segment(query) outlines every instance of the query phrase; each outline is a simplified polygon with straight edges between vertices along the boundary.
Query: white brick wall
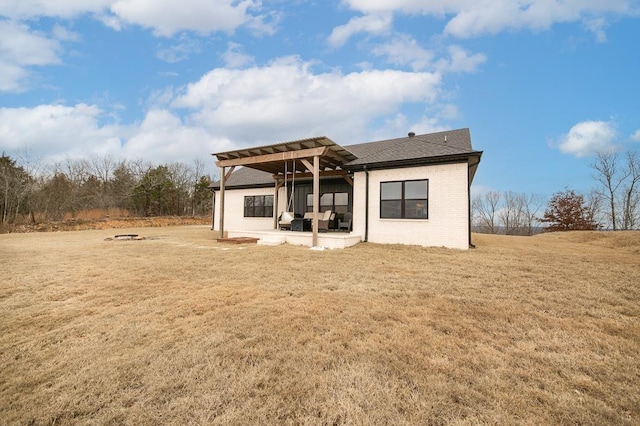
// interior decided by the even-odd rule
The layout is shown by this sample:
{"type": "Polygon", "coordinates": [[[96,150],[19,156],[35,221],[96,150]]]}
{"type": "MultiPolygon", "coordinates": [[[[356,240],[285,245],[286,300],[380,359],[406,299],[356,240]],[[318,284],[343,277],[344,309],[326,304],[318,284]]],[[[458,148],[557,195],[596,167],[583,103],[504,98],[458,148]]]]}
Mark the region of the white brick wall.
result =
{"type": "MultiPolygon", "coordinates": [[[[234,230],[266,230],[273,229],[273,218],[244,218],[244,196],[270,195],[274,195],[274,188],[257,188],[255,189],[225,190],[225,221],[224,225],[225,231],[234,230]]],[[[219,231],[220,207],[220,191],[215,191],[215,198],[214,229],[219,231]]],[[[279,189],[279,198],[278,202],[279,206],[276,210],[278,213],[284,210],[286,203],[284,188],[279,189]]]]}
{"type": "MultiPolygon", "coordinates": [[[[466,163],[460,163],[388,170],[369,171],[369,220],[368,241],[378,243],[393,243],[428,246],[441,246],[459,249],[469,249],[468,194],[468,168],[466,163]],[[380,219],[380,183],[386,181],[415,180],[417,179],[429,179],[429,218],[424,220],[408,219],[380,219]]],[[[365,201],[366,177],[364,172],[357,172],[354,177],[354,231],[364,236],[365,230],[365,201]]]]}

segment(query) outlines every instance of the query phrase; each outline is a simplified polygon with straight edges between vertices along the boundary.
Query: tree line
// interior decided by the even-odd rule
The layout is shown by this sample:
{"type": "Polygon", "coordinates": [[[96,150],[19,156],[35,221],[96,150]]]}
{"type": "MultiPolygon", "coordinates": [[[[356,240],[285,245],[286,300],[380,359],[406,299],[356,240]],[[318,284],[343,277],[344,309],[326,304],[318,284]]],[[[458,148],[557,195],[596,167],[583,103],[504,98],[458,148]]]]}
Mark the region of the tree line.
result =
{"type": "Polygon", "coordinates": [[[484,194],[475,196],[472,201],[472,218],[474,231],[485,233],[501,233],[509,235],[529,235],[546,230],[550,231],[595,229],[632,230],[640,229],[640,155],[632,151],[621,153],[616,151],[600,152],[588,166],[592,169],[595,188],[586,194],[580,194],[568,188],[554,194],[547,202],[546,197],[538,194],[490,191],[484,194]]]}
{"type": "Polygon", "coordinates": [[[20,162],[3,153],[0,159],[0,223],[4,225],[24,222],[55,221],[71,217],[83,211],[94,210],[108,211],[116,209],[137,216],[187,215],[191,216],[208,215],[211,210],[211,193],[208,189],[212,178],[205,172],[205,164],[197,160],[190,164],[177,162],[157,165],[149,162],[116,159],[110,156],[94,157],[87,159],[69,159],[42,169],[27,162],[20,162]]]}

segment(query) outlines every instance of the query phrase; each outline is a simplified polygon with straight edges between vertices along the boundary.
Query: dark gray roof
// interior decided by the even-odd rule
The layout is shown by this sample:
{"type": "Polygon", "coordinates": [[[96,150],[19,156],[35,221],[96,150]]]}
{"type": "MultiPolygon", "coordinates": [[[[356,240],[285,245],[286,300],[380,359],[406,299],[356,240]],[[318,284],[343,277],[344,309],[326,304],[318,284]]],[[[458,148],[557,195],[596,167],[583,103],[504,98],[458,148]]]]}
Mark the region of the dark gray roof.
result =
{"type": "MultiPolygon", "coordinates": [[[[355,171],[364,169],[389,168],[452,161],[469,161],[472,180],[483,152],[473,150],[471,143],[470,132],[468,128],[460,129],[420,135],[409,136],[398,138],[366,143],[345,146],[344,148],[356,158],[342,165],[343,170],[355,171]]],[[[229,187],[239,188],[246,187],[274,186],[273,174],[247,167],[242,167],[233,172],[225,184],[229,187]]],[[[214,182],[210,187],[218,189],[220,182],[214,182]]]]}
{"type": "Polygon", "coordinates": [[[348,146],[347,148],[358,158],[346,164],[344,168],[359,168],[364,165],[368,166],[381,165],[400,162],[421,162],[428,159],[435,160],[439,157],[446,158],[479,154],[472,149],[469,128],[461,129],[392,139],[348,146]]]}
{"type": "MultiPolygon", "coordinates": [[[[225,186],[232,187],[239,189],[243,187],[274,187],[274,180],[271,173],[247,167],[236,168],[225,183],[225,186]]],[[[220,181],[216,181],[211,184],[208,188],[220,189],[220,181]]]]}

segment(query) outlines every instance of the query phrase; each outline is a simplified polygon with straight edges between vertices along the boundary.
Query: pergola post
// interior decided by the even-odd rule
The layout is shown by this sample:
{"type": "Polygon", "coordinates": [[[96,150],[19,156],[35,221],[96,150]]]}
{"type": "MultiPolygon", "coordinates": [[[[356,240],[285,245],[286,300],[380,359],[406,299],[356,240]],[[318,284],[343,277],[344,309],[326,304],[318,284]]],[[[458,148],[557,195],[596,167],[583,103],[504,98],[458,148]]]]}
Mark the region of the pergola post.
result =
{"type": "Polygon", "coordinates": [[[221,166],[220,196],[220,219],[219,226],[220,238],[224,238],[224,215],[225,185],[226,181],[233,172],[236,166],[231,166],[226,173],[226,166],[221,166]]]}
{"type": "Polygon", "coordinates": [[[221,171],[220,196],[220,201],[219,234],[220,232],[219,238],[224,238],[224,217],[225,195],[225,187],[226,179],[225,166],[221,166],[221,171]]]}
{"type": "Polygon", "coordinates": [[[279,189],[283,186],[284,182],[284,181],[279,179],[274,176],[275,185],[274,190],[274,195],[273,218],[273,225],[275,230],[279,229],[278,228],[278,215],[279,193],[279,189]]]}
{"type": "Polygon", "coordinates": [[[314,156],[313,171],[313,212],[312,227],[313,231],[312,240],[312,246],[315,247],[318,245],[318,227],[320,194],[319,193],[320,190],[319,179],[320,172],[319,167],[319,155],[314,156]]]}

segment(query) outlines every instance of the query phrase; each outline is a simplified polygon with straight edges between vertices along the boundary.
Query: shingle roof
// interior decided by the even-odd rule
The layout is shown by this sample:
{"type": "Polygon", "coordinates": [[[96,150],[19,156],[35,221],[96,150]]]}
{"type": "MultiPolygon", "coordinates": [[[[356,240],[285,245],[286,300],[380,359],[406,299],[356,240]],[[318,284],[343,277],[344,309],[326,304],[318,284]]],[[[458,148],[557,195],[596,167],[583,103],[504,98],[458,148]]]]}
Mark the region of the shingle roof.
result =
{"type": "Polygon", "coordinates": [[[367,165],[383,164],[413,160],[431,159],[437,157],[447,157],[465,155],[479,152],[472,150],[469,128],[461,129],[392,139],[374,142],[352,145],[346,147],[358,158],[346,164],[344,168],[367,165]]]}
{"type": "MultiPolygon", "coordinates": [[[[242,188],[243,187],[258,187],[262,186],[269,187],[274,187],[274,180],[271,173],[247,167],[242,167],[236,169],[229,177],[225,183],[226,187],[242,188]]],[[[220,180],[212,183],[209,187],[217,189],[220,188],[220,180]]]]}

